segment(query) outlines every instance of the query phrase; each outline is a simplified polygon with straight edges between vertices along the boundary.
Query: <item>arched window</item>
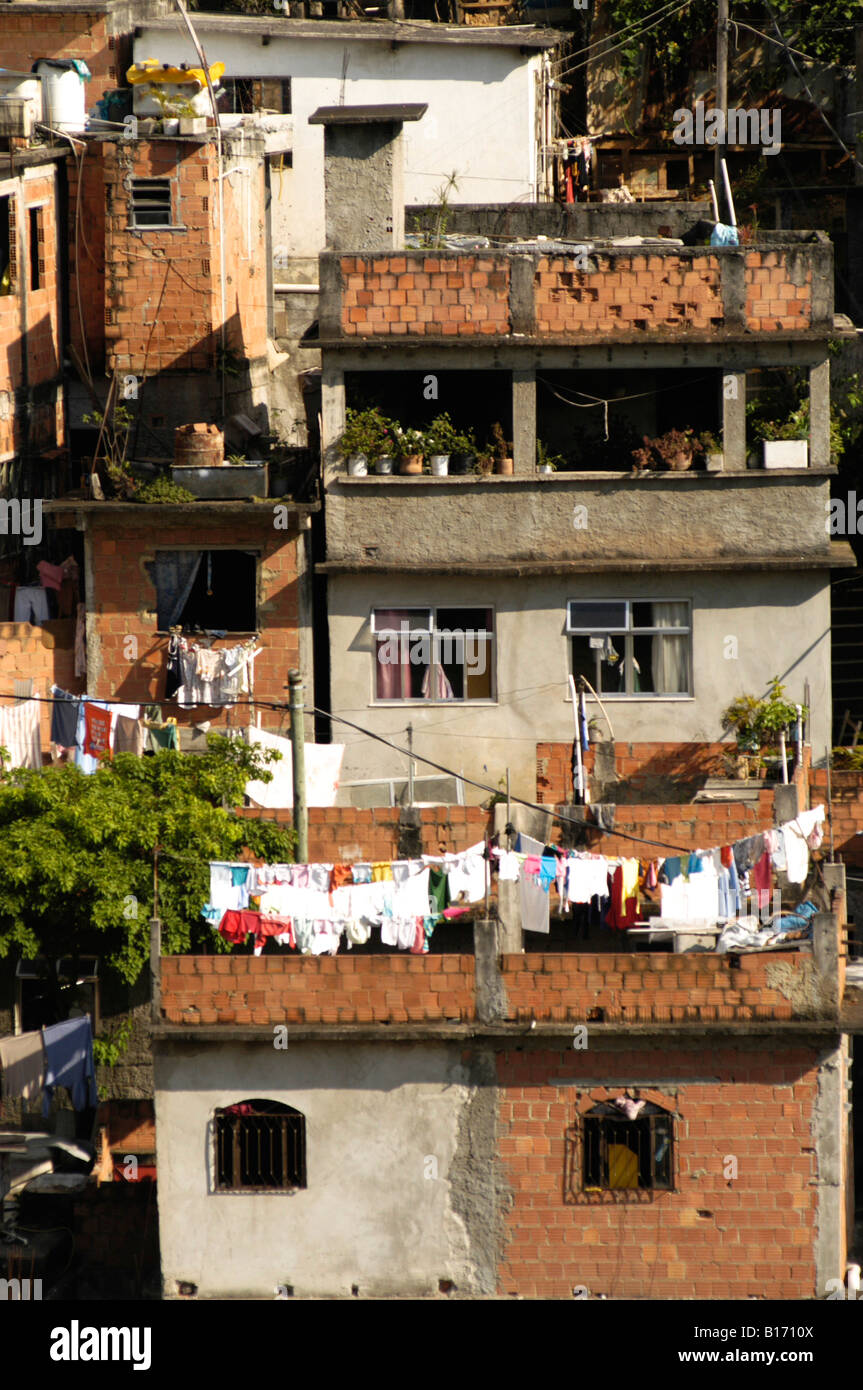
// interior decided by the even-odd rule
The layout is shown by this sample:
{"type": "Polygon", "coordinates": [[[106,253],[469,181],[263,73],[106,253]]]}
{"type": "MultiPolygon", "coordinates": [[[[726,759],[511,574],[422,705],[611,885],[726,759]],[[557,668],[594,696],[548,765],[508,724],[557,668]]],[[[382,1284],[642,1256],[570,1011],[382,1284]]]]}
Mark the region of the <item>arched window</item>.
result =
{"type": "Polygon", "coordinates": [[[583,1190],[612,1190],[631,1189],[668,1190],[673,1187],[673,1116],[651,1102],[641,1102],[622,1097],[625,1105],[609,1102],[598,1103],[582,1117],[582,1168],[583,1190]]]}
{"type": "Polygon", "coordinates": [[[215,1111],[215,1167],[217,1191],[289,1191],[306,1187],[305,1116],[291,1107],[265,1099],[251,1099],[215,1111]]]}

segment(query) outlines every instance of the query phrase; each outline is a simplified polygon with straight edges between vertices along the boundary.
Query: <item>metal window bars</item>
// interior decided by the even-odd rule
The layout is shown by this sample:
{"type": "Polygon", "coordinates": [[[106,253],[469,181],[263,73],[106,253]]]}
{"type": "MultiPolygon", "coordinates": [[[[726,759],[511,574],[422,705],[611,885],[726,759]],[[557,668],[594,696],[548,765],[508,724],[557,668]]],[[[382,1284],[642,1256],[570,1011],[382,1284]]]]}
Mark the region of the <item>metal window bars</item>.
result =
{"type": "Polygon", "coordinates": [[[287,1108],[247,1114],[236,1114],[236,1106],[217,1111],[215,1116],[216,1188],[220,1191],[267,1192],[288,1191],[306,1187],[305,1116],[287,1108]]]}

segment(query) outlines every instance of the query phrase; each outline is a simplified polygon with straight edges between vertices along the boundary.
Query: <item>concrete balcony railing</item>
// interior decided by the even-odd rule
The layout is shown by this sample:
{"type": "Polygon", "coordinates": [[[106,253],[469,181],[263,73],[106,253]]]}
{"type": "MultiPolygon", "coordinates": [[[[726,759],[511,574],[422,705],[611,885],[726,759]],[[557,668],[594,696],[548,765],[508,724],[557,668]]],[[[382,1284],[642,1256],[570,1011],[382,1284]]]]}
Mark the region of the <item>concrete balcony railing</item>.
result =
{"type": "Polygon", "coordinates": [[[700,342],[748,339],[753,335],[824,338],[833,328],[833,250],[824,233],[782,232],[750,246],[729,249],[589,244],[580,255],[479,251],[462,254],[423,250],[357,255],[326,253],[320,259],[320,335],[327,344],[391,344],[394,339],[448,340],[469,338],[491,342],[516,338],[533,342],[639,342],[646,338],[700,342]]]}

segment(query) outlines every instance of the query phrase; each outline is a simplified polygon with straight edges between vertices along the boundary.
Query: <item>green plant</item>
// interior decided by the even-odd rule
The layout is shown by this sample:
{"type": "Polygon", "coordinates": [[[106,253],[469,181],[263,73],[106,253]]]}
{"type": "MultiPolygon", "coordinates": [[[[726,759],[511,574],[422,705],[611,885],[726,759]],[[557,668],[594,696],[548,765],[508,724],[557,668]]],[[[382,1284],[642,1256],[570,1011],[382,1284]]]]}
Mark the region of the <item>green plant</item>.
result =
{"type": "Polygon", "coordinates": [[[470,430],[464,433],[455,432],[452,441],[452,453],[462,455],[475,455],[477,447],[476,440],[474,433],[470,430]]]}
{"type": "Polygon", "coordinates": [[[698,437],[698,443],[703,454],[714,454],[722,452],[722,445],[710,431],[704,431],[698,437]]]}
{"type": "Polygon", "coordinates": [[[194,117],[199,114],[196,110],[192,102],[187,99],[166,94],[159,84],[151,83],[148,87],[148,93],[160,108],[162,119],[182,117],[194,117]]]}
{"type": "Polygon", "coordinates": [[[426,452],[430,454],[447,455],[457,452],[455,445],[460,436],[456,432],[448,413],[444,412],[436,417],[431,423],[425,432],[425,444],[426,452]]]}
{"type": "Polygon", "coordinates": [[[863,771],[863,746],[854,748],[850,747],[836,747],[832,748],[831,764],[834,769],[845,770],[863,771]]]}
{"type": "Polygon", "coordinates": [[[361,411],[348,409],[346,413],[346,421],[340,444],[342,454],[345,458],[355,454],[362,454],[369,458],[373,459],[385,452],[384,445],[394,443],[395,433],[390,424],[375,406],[361,411]]]}
{"type": "Polygon", "coordinates": [[[537,464],[540,469],[545,468],[555,471],[562,467],[565,461],[562,455],[558,454],[551,455],[542,441],[537,440],[537,464]]]}
{"type": "Polygon", "coordinates": [[[426,436],[422,431],[412,427],[404,428],[396,424],[394,432],[396,451],[399,456],[411,456],[424,454],[426,447],[426,436]]]}
{"type": "Polygon", "coordinates": [[[155,479],[139,482],[136,486],[132,501],[148,504],[177,504],[193,502],[197,500],[193,494],[166,476],[162,474],[155,479]]]}
{"type": "MultiPolygon", "coordinates": [[[[736,731],[738,748],[744,752],[760,753],[764,748],[776,747],[779,734],[792,728],[797,719],[797,706],[785,699],[785,689],[777,676],[769,681],[767,695],[762,698],[746,695],[739,697],[727,707],[722,716],[723,729],[736,731]]],[[[809,712],[807,706],[801,706],[803,717],[809,712]]]]}
{"type": "Polygon", "coordinates": [[[474,470],[477,474],[484,475],[489,474],[492,470],[495,455],[491,447],[487,447],[481,449],[476,452],[476,461],[474,466],[474,470]]]}
{"type": "Polygon", "coordinates": [[[433,227],[424,226],[419,216],[414,218],[415,231],[420,235],[423,249],[438,249],[443,245],[451,212],[449,201],[449,195],[458,188],[457,176],[454,170],[438,190],[436,210],[433,214],[433,227]]]}
{"type": "Polygon", "coordinates": [[[228,454],[227,463],[234,466],[245,465],[247,462],[246,456],[238,453],[228,454]]]}
{"type": "Polygon", "coordinates": [[[94,1061],[97,1065],[115,1066],[126,1052],[131,1039],[132,1029],[132,1021],[131,1017],[126,1017],[109,1029],[105,1035],[94,1037],[92,1041],[94,1061]]]}

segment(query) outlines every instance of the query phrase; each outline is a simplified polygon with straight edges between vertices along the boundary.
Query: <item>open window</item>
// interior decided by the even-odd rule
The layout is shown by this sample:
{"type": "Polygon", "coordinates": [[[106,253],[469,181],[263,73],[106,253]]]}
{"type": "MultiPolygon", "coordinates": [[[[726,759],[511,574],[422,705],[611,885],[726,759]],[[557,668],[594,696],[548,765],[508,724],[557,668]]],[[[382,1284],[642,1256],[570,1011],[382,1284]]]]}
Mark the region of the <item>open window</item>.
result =
{"type": "Polygon", "coordinates": [[[43,210],[41,207],[30,207],[28,211],[30,291],[37,291],[45,286],[43,210]]]}
{"type": "Polygon", "coordinates": [[[156,558],[148,566],[157,594],[157,630],[164,632],[177,625],[190,632],[222,631],[236,633],[254,633],[257,629],[257,606],[256,597],[258,552],[243,550],[213,549],[199,550],[156,551],[156,558]]]}
{"type": "Polygon", "coordinates": [[[566,632],[570,640],[571,669],[574,676],[583,676],[601,696],[667,696],[691,694],[691,608],[687,600],[569,600],[566,615],[566,632]]]}
{"type": "Polygon", "coordinates": [[[99,959],[93,955],[77,958],[67,957],[54,962],[55,974],[49,970],[47,961],[42,957],[18,961],[16,968],[15,1033],[36,1031],[66,1018],[89,1014],[94,1034],[99,1031],[99,959]]]}
{"type": "Polygon", "coordinates": [[[265,1099],[253,1099],[215,1110],[215,1183],[217,1191],[290,1191],[306,1187],[306,1140],[304,1115],[292,1107],[265,1099]]]}
{"type": "Polygon", "coordinates": [[[445,607],[424,607],[397,609],[375,609],[372,614],[375,659],[374,682],[375,700],[382,701],[487,701],[493,699],[494,615],[491,608],[445,607]]]}
{"type": "Polygon", "coordinates": [[[10,295],[14,291],[15,285],[14,226],[14,210],[12,196],[0,196],[0,296],[10,295]]]}
{"type": "Polygon", "coordinates": [[[219,96],[219,106],[222,111],[233,114],[250,114],[264,111],[279,114],[291,114],[291,78],[268,78],[232,77],[221,79],[222,91],[219,96]]]}
{"type": "Polygon", "coordinates": [[[673,1189],[673,1116],[653,1103],[628,1101],[626,1112],[613,1102],[604,1102],[596,1105],[582,1117],[582,1191],[667,1190],[673,1189]]]}

